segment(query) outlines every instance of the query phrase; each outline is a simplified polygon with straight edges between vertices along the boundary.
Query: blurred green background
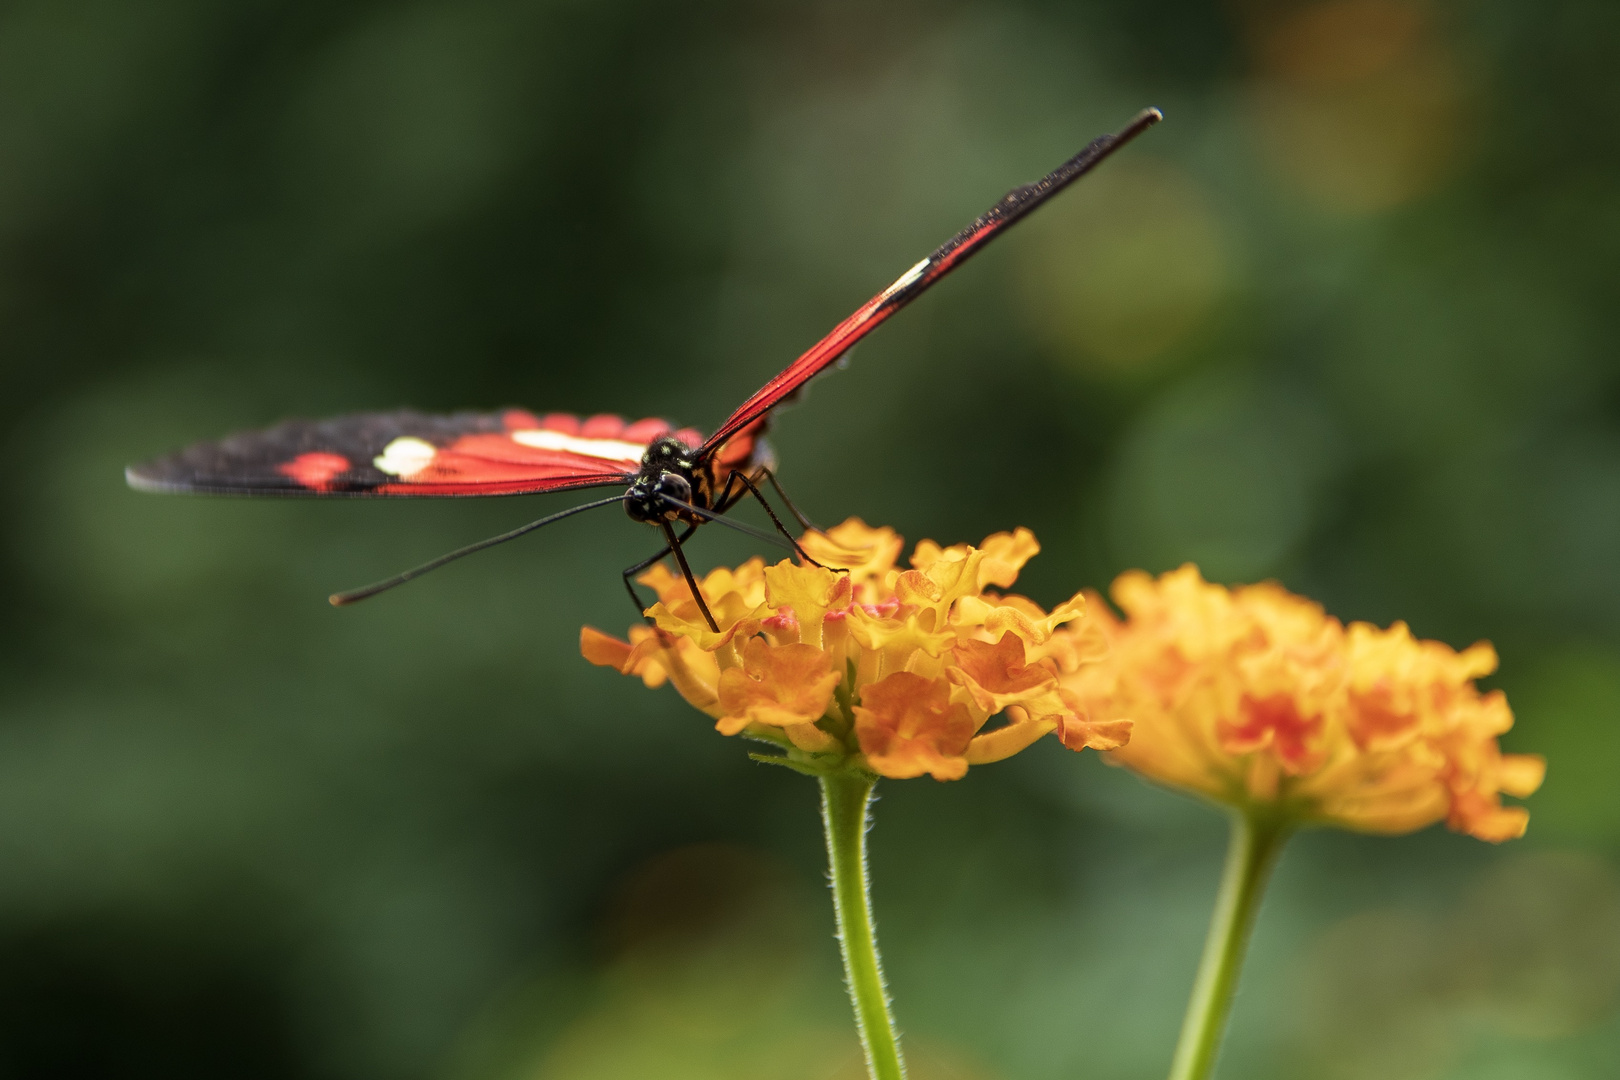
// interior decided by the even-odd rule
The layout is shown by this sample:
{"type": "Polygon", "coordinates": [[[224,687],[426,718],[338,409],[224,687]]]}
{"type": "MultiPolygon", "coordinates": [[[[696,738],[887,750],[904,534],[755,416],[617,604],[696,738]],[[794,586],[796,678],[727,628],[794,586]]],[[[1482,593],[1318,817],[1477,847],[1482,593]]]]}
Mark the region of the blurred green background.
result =
{"type": "MultiPolygon", "coordinates": [[[[1422,637],[1496,641],[1519,725],[1505,743],[1552,759],[1527,839],[1497,849],[1435,829],[1397,840],[1310,833],[1287,853],[1262,919],[1224,1064],[1225,1077],[1415,1080],[1563,1080],[1620,1075],[1620,363],[1620,8],[1606,0],[1262,0],[700,3],[13,0],[0,7],[0,437],[4,437],[0,705],[0,1075],[496,1080],[856,1078],[860,1067],[838,975],[811,782],[754,764],[676,698],[584,664],[577,628],[629,624],[617,571],[651,549],[651,535],[612,510],[575,519],[348,611],[323,598],[568,504],[568,499],[326,504],[156,498],[124,490],[125,463],[237,428],[358,409],[525,406],[715,423],[824,330],[997,198],[1153,103],[1169,120],[880,331],[776,424],[784,483],[824,523],[852,514],[949,543],[1027,524],[1046,545],[1021,585],[1044,604],[1127,569],[1198,561],[1212,580],[1278,578],[1347,618],[1408,619],[1422,637]]],[[[1050,743],[956,783],[884,783],[872,843],[884,951],[918,1080],[1162,1077],[1213,898],[1224,832],[1217,814],[1050,743]]],[[[752,542],[706,529],[693,549],[702,566],[745,558],[752,542]]]]}

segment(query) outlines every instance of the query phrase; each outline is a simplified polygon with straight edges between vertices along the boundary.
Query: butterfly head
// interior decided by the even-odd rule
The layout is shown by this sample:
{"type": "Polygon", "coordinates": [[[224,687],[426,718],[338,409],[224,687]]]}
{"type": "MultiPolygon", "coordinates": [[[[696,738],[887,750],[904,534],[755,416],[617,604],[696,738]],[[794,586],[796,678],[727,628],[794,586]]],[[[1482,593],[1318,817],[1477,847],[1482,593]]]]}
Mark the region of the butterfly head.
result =
{"type": "Polygon", "coordinates": [[[642,459],[638,473],[632,482],[625,503],[629,516],[636,520],[651,523],[683,521],[696,523],[703,519],[680,507],[682,503],[708,509],[710,505],[709,471],[693,449],[672,436],[662,436],[649,445],[642,459]]]}

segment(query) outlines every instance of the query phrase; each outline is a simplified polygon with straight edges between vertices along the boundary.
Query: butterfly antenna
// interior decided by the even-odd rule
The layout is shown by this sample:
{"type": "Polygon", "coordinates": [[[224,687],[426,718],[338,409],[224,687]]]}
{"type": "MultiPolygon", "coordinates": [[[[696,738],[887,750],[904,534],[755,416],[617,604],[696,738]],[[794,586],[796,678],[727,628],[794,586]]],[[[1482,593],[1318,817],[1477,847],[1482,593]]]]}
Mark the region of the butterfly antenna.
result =
{"type": "Polygon", "coordinates": [[[578,513],[622,502],[628,497],[627,493],[573,507],[528,523],[510,531],[475,543],[448,553],[419,566],[382,581],[360,588],[330,595],[329,602],[334,606],[344,606],[355,603],[396,587],[463,557],[514,539],[549,524],[578,513]]]}
{"type": "Polygon", "coordinates": [[[745,534],[762,541],[767,542],[791,551],[797,551],[797,545],[791,541],[773,533],[731,519],[721,514],[716,513],[666,495],[662,501],[695,515],[745,534]]]}
{"type": "MultiPolygon", "coordinates": [[[[708,520],[728,527],[760,540],[771,543],[795,553],[810,565],[839,572],[847,572],[846,568],[826,565],[811,557],[796,540],[784,530],[778,535],[746,525],[711,511],[700,508],[669,496],[664,496],[664,501],[708,520]]],[[[756,489],[755,494],[771,515],[778,528],[783,528],[756,489]]]]}

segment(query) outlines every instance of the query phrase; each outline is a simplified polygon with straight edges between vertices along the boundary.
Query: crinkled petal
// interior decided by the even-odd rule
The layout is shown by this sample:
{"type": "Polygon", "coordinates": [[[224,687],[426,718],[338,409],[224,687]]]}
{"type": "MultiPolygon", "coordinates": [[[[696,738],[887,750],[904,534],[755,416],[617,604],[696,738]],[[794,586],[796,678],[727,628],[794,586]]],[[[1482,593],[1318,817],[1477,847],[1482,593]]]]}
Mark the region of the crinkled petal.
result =
{"type": "Polygon", "coordinates": [[[1069,749],[1077,751],[1088,749],[1103,751],[1119,750],[1130,742],[1135,724],[1131,719],[1119,718],[1094,719],[1075,695],[1060,688],[1056,694],[1033,701],[1020,708],[1036,717],[1053,720],[1058,739],[1069,749]]]}
{"type": "Polygon", "coordinates": [[[773,646],[758,637],[750,639],[742,649],[742,666],[721,672],[718,689],[720,715],[716,727],[724,734],[735,735],[752,723],[784,728],[816,722],[826,711],[841,674],[833,670],[829,658],[820,650],[804,644],[773,646]]]}
{"type": "Polygon", "coordinates": [[[842,572],[849,578],[856,601],[862,603],[874,603],[880,598],[874,593],[880,589],[895,566],[903,547],[903,539],[893,530],[886,527],[874,528],[868,526],[858,518],[851,518],[826,532],[808,531],[800,539],[800,545],[808,555],[825,566],[842,572]]]}
{"type": "Polygon", "coordinates": [[[918,571],[925,571],[937,563],[944,561],[960,563],[974,550],[972,546],[964,543],[944,547],[929,539],[924,539],[917,544],[909,561],[911,566],[918,571]]]}
{"type": "MultiPolygon", "coordinates": [[[[713,604],[729,593],[737,593],[745,604],[752,606],[762,603],[764,599],[764,560],[755,556],[736,568],[718,567],[700,579],[700,586],[706,599],[713,604]]],[[[691,591],[683,575],[673,573],[665,563],[659,562],[638,577],[638,582],[654,590],[659,600],[670,606],[691,599],[691,591]]]]}
{"type": "Polygon", "coordinates": [[[978,587],[982,589],[992,585],[1003,589],[1011,587],[1025,564],[1042,550],[1032,532],[1026,528],[1019,528],[1012,533],[1002,532],[986,538],[979,546],[985,554],[978,571],[978,587]]]}
{"type": "Polygon", "coordinates": [[[653,590],[659,601],[672,605],[681,601],[691,600],[691,592],[683,576],[673,572],[663,562],[659,562],[637,577],[637,582],[653,590]]]}
{"type": "Polygon", "coordinates": [[[979,568],[985,557],[984,552],[966,545],[940,549],[935,545],[919,544],[913,559],[913,569],[896,575],[893,585],[894,596],[902,606],[935,612],[934,626],[943,627],[953,605],[961,598],[978,593],[979,568]]]}
{"type": "Polygon", "coordinates": [[[1117,719],[1092,721],[1082,715],[1070,713],[1062,715],[1058,730],[1060,741],[1071,750],[1091,749],[1099,751],[1115,751],[1128,744],[1133,734],[1134,722],[1128,719],[1117,719]]]}
{"type": "Polygon", "coordinates": [[[599,666],[613,667],[624,674],[640,677],[649,688],[655,688],[670,680],[688,702],[702,711],[711,712],[715,706],[719,670],[713,656],[702,651],[692,642],[659,633],[643,624],[630,629],[630,642],[621,641],[589,627],[581,628],[581,650],[586,659],[599,666]]]}
{"type": "MultiPolygon", "coordinates": [[[[1088,666],[1094,666],[1105,660],[1109,654],[1109,639],[1102,623],[1095,615],[1101,602],[1097,597],[1087,597],[1087,617],[1056,629],[1046,643],[1035,646],[1030,654],[1032,658],[1052,660],[1062,674],[1073,674],[1088,666]]],[[[1106,614],[1106,603],[1100,607],[1106,614]]]]}
{"type": "Polygon", "coordinates": [[[593,664],[617,668],[622,674],[639,676],[648,687],[657,687],[669,679],[686,701],[701,711],[714,715],[720,671],[714,656],[701,650],[691,641],[661,633],[643,624],[630,629],[630,642],[623,642],[588,627],[581,629],[581,652],[593,664]]]}
{"type": "Polygon", "coordinates": [[[1499,764],[1499,784],[1502,791],[1516,797],[1527,797],[1537,791],[1544,781],[1546,770],[1546,759],[1539,755],[1517,754],[1502,755],[1499,764]]]}
{"type": "Polygon", "coordinates": [[[712,630],[695,602],[689,598],[679,601],[673,609],[661,601],[646,611],[660,630],[692,642],[705,651],[714,651],[729,643],[740,634],[744,636],[756,630],[762,617],[770,613],[764,603],[749,604],[744,596],[737,592],[730,592],[709,601],[709,608],[719,629],[712,630]]]}
{"type": "Polygon", "coordinates": [[[784,562],[765,570],[767,604],[773,609],[791,611],[797,622],[799,640],[809,646],[821,648],[825,618],[829,611],[849,607],[852,587],[849,577],[821,567],[796,565],[784,562]]]}
{"type": "Polygon", "coordinates": [[[1491,843],[1498,843],[1523,836],[1527,828],[1529,816],[1526,808],[1515,806],[1502,806],[1493,799],[1476,792],[1469,792],[1456,797],[1446,819],[1449,828],[1491,843]]]}
{"type": "Polygon", "coordinates": [[[973,721],[965,705],[950,700],[950,686],[944,679],[928,680],[908,672],[898,672],[864,689],[861,704],[855,707],[855,728],[862,751],[872,769],[882,775],[901,779],[928,773],[938,780],[957,779],[964,775],[968,766],[965,753],[975,733],[973,721]]]}
{"type": "Polygon", "coordinates": [[[659,686],[667,679],[663,669],[656,665],[651,665],[656,671],[645,670],[649,665],[643,663],[639,671],[632,662],[633,646],[628,642],[615,638],[589,626],[581,628],[580,647],[582,656],[593,665],[613,668],[626,675],[639,675],[650,689],[659,686]]]}
{"type": "Polygon", "coordinates": [[[934,631],[931,627],[933,621],[932,612],[904,611],[902,615],[884,617],[872,614],[862,607],[852,608],[844,622],[849,635],[865,651],[881,656],[880,668],[883,674],[907,669],[919,653],[932,658],[946,657],[956,642],[955,634],[947,630],[934,631]]]}
{"type": "MultiPolygon", "coordinates": [[[[955,548],[946,550],[946,556],[915,572],[922,574],[933,586],[927,591],[937,597],[935,601],[943,612],[947,612],[958,599],[979,592],[979,570],[986,553],[970,547],[961,559],[954,558],[955,548]]],[[[904,603],[908,602],[897,584],[896,595],[904,603]]]]}
{"type": "Polygon", "coordinates": [[[1084,594],[1077,594],[1047,613],[1020,597],[1008,597],[1000,599],[970,596],[960,599],[952,616],[952,622],[960,631],[969,627],[978,627],[993,641],[1010,631],[1032,645],[1045,645],[1059,625],[1085,618],[1086,602],[1084,594]]]}
{"type": "Polygon", "coordinates": [[[973,640],[959,642],[953,649],[955,665],[946,671],[949,680],[967,690],[977,707],[988,715],[993,715],[1014,704],[1023,703],[1056,687],[1056,674],[1047,667],[1026,665],[1024,640],[1009,630],[994,644],[973,640]]]}

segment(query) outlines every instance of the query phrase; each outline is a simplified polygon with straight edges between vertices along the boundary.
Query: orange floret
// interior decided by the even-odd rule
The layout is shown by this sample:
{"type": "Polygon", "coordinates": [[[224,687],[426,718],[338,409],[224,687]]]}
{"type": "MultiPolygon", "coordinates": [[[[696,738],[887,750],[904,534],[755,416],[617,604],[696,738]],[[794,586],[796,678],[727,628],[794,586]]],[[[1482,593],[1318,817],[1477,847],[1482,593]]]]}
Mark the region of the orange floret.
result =
{"type": "Polygon", "coordinates": [[[1545,763],[1537,756],[1502,754],[1496,738],[1511,727],[1512,715],[1500,690],[1481,694],[1473,681],[1496,670],[1496,653],[1485,643],[1459,652],[1439,642],[1416,640],[1402,622],[1384,630],[1359,622],[1346,627],[1316,604],[1271,583],[1230,589],[1207,583],[1191,564],[1157,578],[1133,570],[1117,579],[1112,593],[1127,617],[1117,620],[1099,599],[1087,628],[1107,638],[1107,655],[1061,676],[1078,714],[1135,720],[1132,738],[1112,758],[1151,779],[1235,806],[1271,806],[1290,816],[1368,832],[1403,833],[1443,820],[1453,829],[1494,842],[1523,835],[1529,815],[1522,807],[1501,805],[1500,795],[1527,796],[1540,785],[1545,763]]]}
{"type": "Polygon", "coordinates": [[[685,583],[660,565],[641,578],[660,598],[647,612],[658,628],[633,627],[627,642],[585,628],[580,649],[590,662],[640,677],[651,688],[670,680],[688,702],[715,718],[718,731],[774,742],[795,766],[820,771],[849,767],[892,777],[960,778],[970,766],[1004,759],[1047,733],[1058,732],[1070,746],[1112,748],[1129,738],[1129,721],[1092,722],[1061,689],[1058,678],[1095,660],[1098,636],[1056,634],[1085,617],[1085,599],[1076,595],[1049,613],[1025,598],[985,591],[1009,586],[1039,547],[1029,530],[993,535],[980,546],[919,543],[906,570],[895,565],[904,544],[895,532],[851,519],[825,533],[808,533],[801,544],[821,566],[787,562],[766,568],[757,558],[732,570],[714,570],[699,583],[720,630],[710,630],[685,583]],[[1005,713],[1009,722],[987,730],[988,720],[1005,713]]]}

